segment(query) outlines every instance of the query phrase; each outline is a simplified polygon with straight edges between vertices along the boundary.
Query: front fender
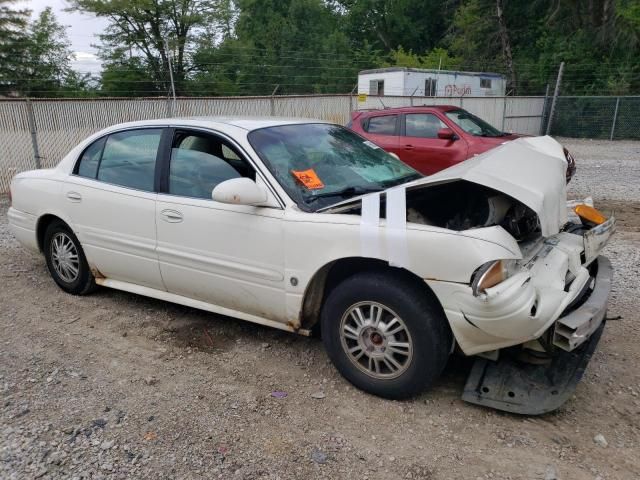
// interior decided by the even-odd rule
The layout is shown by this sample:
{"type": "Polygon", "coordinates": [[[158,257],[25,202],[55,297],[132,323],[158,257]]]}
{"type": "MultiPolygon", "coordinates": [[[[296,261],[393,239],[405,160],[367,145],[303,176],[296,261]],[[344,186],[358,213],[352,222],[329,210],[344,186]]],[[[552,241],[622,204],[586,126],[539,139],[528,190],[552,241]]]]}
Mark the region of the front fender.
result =
{"type": "MultiPolygon", "coordinates": [[[[322,268],[338,260],[350,258],[368,258],[389,262],[391,250],[397,247],[395,240],[388,237],[383,220],[377,230],[377,242],[376,255],[371,255],[371,250],[362,235],[359,216],[343,214],[305,214],[298,211],[286,214],[285,231],[285,285],[288,321],[296,321],[299,317],[304,295],[311,280],[322,268]]],[[[401,241],[406,246],[407,260],[405,265],[393,265],[407,270],[422,279],[431,279],[468,284],[473,273],[479,266],[491,260],[521,258],[520,251],[514,239],[500,227],[492,227],[470,231],[458,232],[440,228],[409,224],[401,241]]]]}

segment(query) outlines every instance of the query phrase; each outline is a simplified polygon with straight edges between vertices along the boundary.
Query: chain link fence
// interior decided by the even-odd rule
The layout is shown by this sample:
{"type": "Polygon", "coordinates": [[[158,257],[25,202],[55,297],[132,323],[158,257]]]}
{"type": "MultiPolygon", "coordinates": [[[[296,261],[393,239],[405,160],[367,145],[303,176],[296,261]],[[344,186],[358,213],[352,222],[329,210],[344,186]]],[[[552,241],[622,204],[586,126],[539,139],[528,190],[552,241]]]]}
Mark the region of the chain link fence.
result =
{"type": "MultiPolygon", "coordinates": [[[[307,95],[296,96],[179,98],[175,101],[165,98],[141,98],[32,100],[0,99],[0,194],[7,191],[12,177],[18,172],[31,169],[53,167],[79,142],[96,131],[114,124],[130,121],[178,116],[182,117],[215,115],[270,116],[317,118],[346,125],[353,110],[417,105],[454,105],[468,110],[504,131],[538,135],[544,132],[549,118],[551,97],[411,97],[391,96],[359,98],[352,95],[307,95]]],[[[551,127],[551,134],[572,137],[605,138],[640,138],[640,97],[558,97],[551,127]]]]}
{"type": "Polygon", "coordinates": [[[602,97],[590,97],[558,96],[551,126],[551,134],[566,137],[616,140],[625,139],[640,139],[640,96],[602,97]]]}

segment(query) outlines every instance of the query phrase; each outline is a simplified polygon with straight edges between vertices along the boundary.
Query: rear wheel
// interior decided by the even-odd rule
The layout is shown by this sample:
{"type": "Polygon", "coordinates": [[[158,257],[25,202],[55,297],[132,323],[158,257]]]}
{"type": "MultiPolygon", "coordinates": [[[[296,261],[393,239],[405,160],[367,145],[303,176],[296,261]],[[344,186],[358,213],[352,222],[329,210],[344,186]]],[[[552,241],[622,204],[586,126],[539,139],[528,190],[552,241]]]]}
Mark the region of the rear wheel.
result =
{"type": "Polygon", "coordinates": [[[96,288],[95,280],[90,270],[81,246],[77,238],[65,223],[61,221],[54,221],[47,228],[44,238],[44,252],[48,269],[52,277],[61,289],[69,293],[79,295],[87,294],[96,288]]]}
{"type": "Polygon", "coordinates": [[[324,305],[321,319],[323,339],[328,354],[340,373],[357,387],[370,393],[384,397],[398,399],[413,396],[427,389],[439,376],[446,364],[451,344],[451,333],[441,308],[433,295],[417,282],[399,273],[378,272],[357,274],[345,280],[331,292],[324,305]]]}

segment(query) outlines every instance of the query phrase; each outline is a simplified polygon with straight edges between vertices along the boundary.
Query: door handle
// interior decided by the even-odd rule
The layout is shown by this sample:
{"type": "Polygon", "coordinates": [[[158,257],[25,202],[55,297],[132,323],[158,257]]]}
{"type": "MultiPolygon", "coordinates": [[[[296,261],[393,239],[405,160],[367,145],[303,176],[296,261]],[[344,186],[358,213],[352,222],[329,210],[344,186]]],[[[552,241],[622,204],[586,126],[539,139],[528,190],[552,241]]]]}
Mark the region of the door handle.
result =
{"type": "Polygon", "coordinates": [[[169,223],[178,223],[183,221],[183,214],[175,210],[166,209],[161,211],[162,219],[169,223]]]}
{"type": "Polygon", "coordinates": [[[414,148],[414,146],[412,145],[406,145],[404,146],[405,150],[413,150],[414,148]]]}
{"type": "Polygon", "coordinates": [[[75,202],[80,202],[82,199],[82,197],[78,192],[70,191],[66,193],[66,196],[70,201],[75,202]]]}

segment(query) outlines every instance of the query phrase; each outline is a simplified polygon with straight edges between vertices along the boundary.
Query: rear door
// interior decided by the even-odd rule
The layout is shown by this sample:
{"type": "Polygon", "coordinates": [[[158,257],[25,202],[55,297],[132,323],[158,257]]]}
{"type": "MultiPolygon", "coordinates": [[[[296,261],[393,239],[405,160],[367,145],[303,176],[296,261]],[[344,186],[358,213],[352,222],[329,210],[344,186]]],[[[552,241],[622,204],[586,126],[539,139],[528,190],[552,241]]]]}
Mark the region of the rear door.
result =
{"type": "Polygon", "coordinates": [[[429,175],[437,172],[465,159],[467,154],[468,147],[466,141],[460,138],[455,140],[438,138],[438,130],[449,127],[433,113],[409,113],[402,116],[402,130],[400,142],[402,153],[400,157],[403,161],[422,173],[429,175]]]}
{"type": "Polygon", "coordinates": [[[402,159],[399,148],[400,115],[396,114],[389,114],[385,115],[375,115],[363,120],[362,127],[365,132],[365,136],[373,142],[383,148],[385,151],[397,154],[402,159]]]}
{"type": "Polygon", "coordinates": [[[137,128],[114,133],[98,139],[83,152],[73,172],[64,184],[63,192],[73,224],[91,267],[105,277],[158,289],[164,289],[156,253],[155,194],[157,153],[165,130],[161,128],[137,128]]]}

